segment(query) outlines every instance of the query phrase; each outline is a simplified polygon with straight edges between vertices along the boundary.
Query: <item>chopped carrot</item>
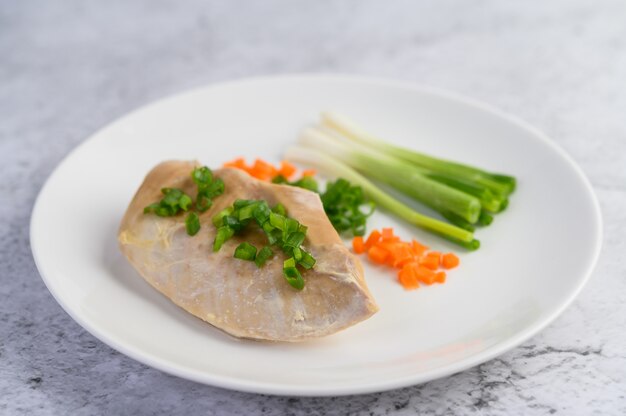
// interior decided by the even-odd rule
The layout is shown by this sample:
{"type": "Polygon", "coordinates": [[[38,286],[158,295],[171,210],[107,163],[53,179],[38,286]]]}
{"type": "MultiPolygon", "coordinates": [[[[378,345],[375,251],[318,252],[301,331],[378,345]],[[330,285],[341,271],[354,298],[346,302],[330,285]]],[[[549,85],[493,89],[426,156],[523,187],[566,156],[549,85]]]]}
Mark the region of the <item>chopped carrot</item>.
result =
{"type": "Polygon", "coordinates": [[[368,258],[373,262],[379,264],[384,264],[386,261],[389,254],[386,250],[382,248],[377,246],[374,246],[368,249],[368,258]]]}
{"type": "Polygon", "coordinates": [[[458,257],[452,253],[443,254],[437,251],[428,251],[429,247],[415,240],[407,241],[402,241],[399,236],[394,235],[393,228],[383,228],[382,231],[373,230],[365,240],[361,237],[355,237],[352,242],[355,254],[367,251],[369,260],[376,264],[385,265],[398,269],[398,281],[408,290],[417,288],[421,284],[445,283],[448,274],[439,268],[455,268],[459,263],[458,257]]]}
{"type": "Polygon", "coordinates": [[[376,244],[378,244],[379,240],[380,240],[381,236],[380,232],[376,230],[373,230],[370,234],[365,243],[365,247],[367,251],[368,250],[376,244]]]}
{"type": "Polygon", "coordinates": [[[441,256],[439,252],[430,252],[423,256],[420,261],[420,265],[422,265],[432,270],[436,270],[439,266],[440,262],[440,258],[441,256]]]}
{"type": "Polygon", "coordinates": [[[248,170],[248,168],[245,162],[245,159],[240,157],[233,160],[229,162],[224,163],[222,167],[230,167],[237,168],[243,170],[248,170]]]}
{"type": "Polygon", "coordinates": [[[415,271],[413,267],[412,268],[410,264],[406,264],[398,273],[398,279],[403,286],[406,290],[410,290],[417,289],[419,285],[415,271]]]}
{"type": "Polygon", "coordinates": [[[362,236],[355,236],[352,242],[353,248],[353,249],[356,254],[360,254],[364,252],[365,252],[365,247],[364,240],[362,236]]]}
{"type": "Polygon", "coordinates": [[[307,169],[302,172],[302,176],[305,177],[310,176],[314,176],[316,174],[316,170],[312,169],[307,169]]]}
{"type": "Polygon", "coordinates": [[[411,247],[412,251],[415,256],[421,256],[428,248],[428,247],[424,245],[413,239],[411,243],[411,247]]]}
{"type": "Polygon", "coordinates": [[[384,241],[388,241],[392,240],[394,236],[393,233],[393,229],[391,228],[383,228],[382,231],[382,240],[384,241]]]}
{"type": "Polygon", "coordinates": [[[260,159],[256,159],[251,171],[251,175],[259,179],[265,180],[270,179],[276,176],[277,172],[276,168],[271,164],[264,161],[260,159]]]}
{"type": "Polygon", "coordinates": [[[424,284],[429,285],[435,282],[436,273],[432,270],[421,265],[417,266],[413,265],[417,279],[424,284]]]}
{"type": "Polygon", "coordinates": [[[279,175],[281,175],[286,178],[289,178],[294,175],[296,171],[296,167],[287,161],[284,160],[280,162],[280,168],[278,172],[279,175]]]}
{"type": "Polygon", "coordinates": [[[401,267],[405,264],[409,262],[413,261],[413,256],[408,245],[406,244],[397,244],[393,251],[391,252],[394,259],[394,267],[401,267]]]}
{"type": "Polygon", "coordinates": [[[457,267],[459,264],[459,259],[455,254],[451,253],[446,253],[442,258],[442,266],[446,269],[451,269],[457,267]]]}

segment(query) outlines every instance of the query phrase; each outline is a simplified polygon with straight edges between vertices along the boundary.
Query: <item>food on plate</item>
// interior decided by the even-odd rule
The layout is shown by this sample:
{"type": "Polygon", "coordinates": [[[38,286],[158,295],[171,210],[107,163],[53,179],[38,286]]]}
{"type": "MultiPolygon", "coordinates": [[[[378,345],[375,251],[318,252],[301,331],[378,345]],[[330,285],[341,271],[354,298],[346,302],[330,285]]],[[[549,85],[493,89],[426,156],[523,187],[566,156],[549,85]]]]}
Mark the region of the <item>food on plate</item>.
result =
{"type": "Polygon", "coordinates": [[[365,240],[362,236],[355,237],[352,242],[353,251],[357,254],[367,254],[368,259],[375,264],[388,266],[399,270],[397,276],[400,283],[408,290],[417,289],[421,284],[430,285],[434,283],[444,283],[446,279],[446,272],[440,269],[453,269],[459,265],[459,258],[453,253],[444,254],[433,250],[414,239],[410,241],[402,241],[399,236],[394,235],[393,228],[383,228],[382,231],[373,230],[365,240]]]}
{"type": "Polygon", "coordinates": [[[258,180],[238,169],[224,168],[209,174],[195,162],[170,161],[161,163],[149,172],[130,204],[121,222],[118,238],[121,251],[144,279],[176,304],[192,314],[237,337],[278,341],[300,341],[332,334],[366,319],[379,310],[367,287],[360,262],[344,245],[326,216],[318,194],[305,189],[258,180]],[[309,228],[301,246],[316,260],[313,268],[307,270],[281,249],[265,249],[268,245],[268,236],[261,227],[255,226],[240,234],[236,233],[224,240],[216,252],[214,247],[220,228],[215,226],[214,219],[219,224],[219,214],[239,201],[265,201],[269,207],[283,206],[288,217],[309,228]],[[299,268],[305,284],[300,291],[285,281],[284,269],[292,271],[299,268]],[[162,189],[178,189],[167,201],[162,202],[171,192],[162,189]],[[183,195],[196,200],[192,205],[183,195]]]}
{"type": "Polygon", "coordinates": [[[489,225],[493,220],[493,214],[503,211],[508,206],[509,197],[516,187],[516,179],[509,175],[488,172],[482,169],[438,158],[390,144],[369,134],[346,117],[331,113],[323,113],[319,124],[304,131],[297,145],[287,150],[285,154],[287,160],[306,163],[332,175],[344,177],[361,186],[372,200],[399,217],[470,249],[477,249],[480,243],[472,237],[476,227],[489,225]],[[415,212],[386,193],[367,179],[372,179],[390,186],[436,211],[453,225],[446,227],[442,222],[415,212]]]}
{"type": "MultiPolygon", "coordinates": [[[[366,201],[363,190],[360,186],[352,184],[345,179],[340,178],[327,183],[325,191],[319,194],[326,214],[336,230],[340,233],[348,232],[355,236],[365,235],[367,218],[373,214],[375,205],[372,201],[366,201]]],[[[289,181],[297,172],[297,167],[286,161],[282,161],[279,168],[260,159],[256,159],[253,165],[247,165],[244,158],[238,158],[223,165],[227,167],[234,167],[242,170],[254,177],[264,180],[270,180],[274,183],[285,184],[303,188],[319,193],[317,181],[313,177],[317,171],[310,169],[304,170],[298,180],[289,181]]]]}

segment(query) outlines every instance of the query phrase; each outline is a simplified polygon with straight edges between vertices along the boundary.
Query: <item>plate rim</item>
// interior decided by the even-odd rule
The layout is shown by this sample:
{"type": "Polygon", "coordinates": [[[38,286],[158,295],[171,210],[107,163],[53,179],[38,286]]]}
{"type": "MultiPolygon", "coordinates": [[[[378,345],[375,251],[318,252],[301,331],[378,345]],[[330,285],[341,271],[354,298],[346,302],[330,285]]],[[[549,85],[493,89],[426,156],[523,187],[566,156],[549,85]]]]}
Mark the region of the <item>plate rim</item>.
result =
{"type": "Polygon", "coordinates": [[[479,100],[441,88],[400,80],[359,75],[310,73],[270,75],[230,79],[193,87],[154,99],[110,121],[89,135],[62,158],[49,175],[40,189],[32,209],[29,225],[29,237],[32,255],[37,269],[45,285],[56,301],[68,315],[84,329],[106,345],[143,364],[172,375],[211,386],[251,393],[292,396],[320,397],[375,393],[419,384],[461,372],[486,362],[518,346],[543,330],[564,312],[578,296],[591,277],[600,255],[603,239],[603,220],[599,202],[592,185],[582,169],[569,154],[543,132],[522,119],[479,100]],[[504,340],[489,347],[483,351],[442,367],[381,382],[359,382],[348,385],[334,386],[292,386],[282,383],[252,381],[242,378],[210,374],[181,366],[109,338],[106,333],[76,313],[63,301],[50,278],[46,275],[42,261],[38,254],[40,250],[36,234],[40,215],[42,198],[61,167],[76,153],[110,127],[122,123],[136,114],[171,100],[177,100],[196,93],[207,93],[213,89],[246,84],[283,81],[300,82],[327,82],[358,83],[390,88],[398,88],[418,93],[432,95],[473,107],[505,121],[527,132],[538,141],[550,147],[568,164],[586,190],[593,208],[593,227],[596,234],[590,261],[577,285],[551,313],[504,340]]]}

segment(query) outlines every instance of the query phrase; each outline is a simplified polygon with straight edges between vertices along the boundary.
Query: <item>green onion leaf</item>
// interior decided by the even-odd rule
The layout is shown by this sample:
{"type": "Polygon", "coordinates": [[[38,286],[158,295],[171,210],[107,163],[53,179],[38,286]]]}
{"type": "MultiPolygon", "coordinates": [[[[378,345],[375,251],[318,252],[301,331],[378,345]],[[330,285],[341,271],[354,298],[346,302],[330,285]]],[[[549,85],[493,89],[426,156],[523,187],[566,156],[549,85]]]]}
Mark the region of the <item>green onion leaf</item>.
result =
{"type": "Polygon", "coordinates": [[[257,207],[258,203],[253,203],[239,209],[238,212],[238,219],[241,221],[252,218],[253,214],[257,207]]]}
{"type": "Polygon", "coordinates": [[[174,188],[162,188],[161,192],[164,196],[160,201],[149,205],[144,208],[144,214],[153,213],[161,217],[168,217],[177,215],[180,211],[187,211],[190,207],[192,203],[192,199],[180,189],[174,188]]]}
{"type": "Polygon", "coordinates": [[[227,226],[223,226],[218,228],[216,236],[214,242],[213,247],[213,251],[215,252],[219,251],[224,243],[234,235],[234,230],[227,226]]]}
{"type": "Polygon", "coordinates": [[[213,176],[211,171],[208,167],[204,166],[202,167],[198,167],[193,170],[191,175],[193,180],[199,188],[205,187],[210,185],[213,180],[213,176]]]}
{"type": "Polygon", "coordinates": [[[256,247],[246,242],[242,242],[236,249],[234,253],[234,257],[239,259],[251,261],[255,260],[257,250],[256,247]]]}
{"type": "Polygon", "coordinates": [[[193,236],[197,234],[201,227],[199,219],[199,216],[194,212],[190,212],[187,216],[185,220],[185,222],[186,230],[188,235],[193,236]]]}
{"type": "Polygon", "coordinates": [[[260,250],[256,256],[255,261],[256,264],[259,268],[263,266],[266,262],[266,261],[272,257],[274,253],[273,252],[269,246],[265,246],[260,250]]]}
{"type": "Polygon", "coordinates": [[[288,283],[294,288],[301,291],[304,287],[304,280],[299,272],[295,266],[295,261],[292,257],[284,261],[283,274],[288,283]]]}
{"type": "Polygon", "coordinates": [[[286,216],[286,210],[284,206],[281,204],[279,203],[273,207],[272,210],[273,212],[283,216],[286,216]]]}
{"type": "Polygon", "coordinates": [[[223,217],[232,214],[233,210],[233,208],[231,207],[227,207],[212,217],[212,223],[217,227],[221,226],[223,223],[223,217]]]}
{"type": "Polygon", "coordinates": [[[299,263],[303,268],[308,269],[312,269],[316,262],[315,258],[310,254],[310,253],[303,249],[300,249],[302,253],[302,257],[299,261],[299,263]]]}
{"type": "Polygon", "coordinates": [[[269,221],[271,225],[275,228],[282,230],[286,229],[285,228],[285,217],[279,214],[278,214],[271,212],[269,217],[269,221]]]}
{"type": "Polygon", "coordinates": [[[289,235],[284,244],[284,246],[289,247],[296,248],[300,246],[303,242],[305,238],[305,234],[301,232],[294,232],[289,235]]]}

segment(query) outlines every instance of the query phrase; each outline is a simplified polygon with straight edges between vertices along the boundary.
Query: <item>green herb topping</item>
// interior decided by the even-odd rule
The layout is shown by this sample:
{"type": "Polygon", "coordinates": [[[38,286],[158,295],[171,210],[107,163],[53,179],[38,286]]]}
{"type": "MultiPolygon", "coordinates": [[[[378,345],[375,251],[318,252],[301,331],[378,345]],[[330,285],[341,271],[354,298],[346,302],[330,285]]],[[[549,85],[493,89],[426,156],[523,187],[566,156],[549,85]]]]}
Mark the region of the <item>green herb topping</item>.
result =
{"type": "MultiPolygon", "coordinates": [[[[263,231],[267,238],[270,246],[278,246],[288,257],[283,268],[283,274],[288,283],[296,289],[301,290],[304,286],[304,281],[296,266],[310,270],[315,264],[315,258],[301,246],[306,238],[307,227],[301,224],[296,220],[287,216],[285,208],[280,203],[271,209],[266,201],[260,200],[236,200],[232,207],[227,208],[213,216],[213,224],[217,227],[217,231],[212,251],[219,251],[224,243],[233,236],[244,231],[252,224],[256,225],[263,231]]],[[[259,251],[251,244],[243,242],[235,250],[234,257],[243,260],[254,261],[258,267],[262,267],[274,254],[269,246],[265,246],[259,251]]]]}
{"type": "MultiPolygon", "coordinates": [[[[164,196],[161,201],[151,204],[144,208],[144,214],[153,213],[162,217],[168,217],[175,216],[182,212],[186,212],[195,207],[196,210],[201,213],[209,209],[212,204],[212,199],[220,195],[224,192],[224,184],[222,180],[218,178],[214,178],[211,170],[207,166],[195,168],[192,172],[191,176],[198,189],[195,205],[191,197],[178,188],[163,188],[161,191],[164,196]]],[[[198,213],[191,211],[185,219],[185,225],[188,235],[193,236],[197,234],[201,227],[198,213]]]]}

